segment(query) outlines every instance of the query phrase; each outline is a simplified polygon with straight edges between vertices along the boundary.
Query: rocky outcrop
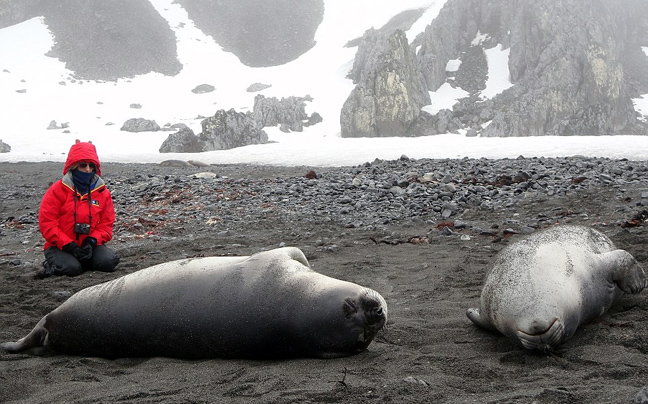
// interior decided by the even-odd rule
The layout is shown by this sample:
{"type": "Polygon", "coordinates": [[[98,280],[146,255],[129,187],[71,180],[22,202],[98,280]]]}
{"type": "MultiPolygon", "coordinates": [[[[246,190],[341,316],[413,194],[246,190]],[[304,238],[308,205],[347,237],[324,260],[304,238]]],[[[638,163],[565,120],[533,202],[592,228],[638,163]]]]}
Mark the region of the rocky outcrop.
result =
{"type": "Polygon", "coordinates": [[[349,75],[357,85],[343,105],[340,118],[342,137],[378,137],[407,135],[411,126],[419,116],[424,105],[429,104],[430,100],[406,36],[402,30],[397,30],[386,36],[370,29],[365,33],[359,46],[352,70],[349,75]]]}
{"type": "Polygon", "coordinates": [[[182,127],[175,133],[170,135],[163,143],[159,149],[160,153],[192,153],[219,150],[225,150],[248,145],[268,143],[267,133],[262,130],[253,118],[251,113],[246,114],[237,112],[233,109],[227,110],[218,110],[213,117],[208,117],[201,121],[202,131],[197,137],[192,130],[186,126],[182,127]]]}
{"type": "Polygon", "coordinates": [[[182,127],[177,132],[172,134],[164,141],[159,150],[160,153],[195,153],[203,151],[203,144],[190,128],[186,127],[182,127]]]}
{"type": "Polygon", "coordinates": [[[153,120],[149,120],[142,118],[131,118],[124,123],[120,129],[121,131],[134,132],[159,131],[162,128],[153,120]]]}
{"type": "Polygon", "coordinates": [[[296,59],[315,45],[314,36],[324,16],[324,0],[280,0],[268,1],[248,0],[226,1],[200,0],[175,0],[183,7],[199,29],[211,36],[226,51],[231,52],[238,57],[243,64],[254,67],[263,67],[281,65],[296,59]]]}
{"type": "Polygon", "coordinates": [[[255,120],[247,114],[236,112],[233,108],[228,111],[222,110],[217,111],[213,117],[206,118],[201,122],[202,128],[202,133],[198,136],[203,145],[203,151],[224,150],[248,145],[268,143],[268,138],[267,133],[260,129],[255,120]]]}
{"type": "Polygon", "coordinates": [[[126,0],[102,1],[70,0],[48,1],[21,0],[2,2],[3,9],[0,13],[0,28],[27,20],[37,16],[44,16],[47,26],[53,34],[55,45],[47,55],[65,61],[66,68],[74,72],[76,78],[92,80],[114,80],[154,72],[173,76],[181,71],[182,66],[177,59],[176,38],[168,23],[157,11],[148,0],[126,0]]]}
{"type": "MultiPolygon", "coordinates": [[[[460,118],[466,128],[471,128],[484,136],[595,135],[646,133],[637,120],[631,98],[648,91],[648,59],[639,46],[648,34],[648,3],[634,0],[601,1],[567,0],[552,2],[519,1],[514,4],[504,0],[449,0],[439,15],[411,45],[418,50],[416,56],[429,89],[435,90],[446,81],[445,65],[452,59],[462,59],[461,67],[473,70],[474,62],[483,63],[476,47],[491,48],[499,43],[510,50],[509,59],[510,79],[514,86],[495,97],[488,107],[477,102],[460,102],[453,110],[453,118],[460,118]],[[484,39],[479,44],[474,41],[478,33],[484,39]]],[[[456,76],[456,83],[477,97],[483,86],[479,81],[471,81],[481,73],[456,76]]]]}
{"type": "Polygon", "coordinates": [[[256,95],[254,100],[253,117],[259,127],[265,127],[280,126],[280,129],[285,132],[302,132],[305,126],[310,126],[316,123],[321,122],[322,118],[317,113],[313,113],[310,117],[306,112],[306,102],[312,101],[311,96],[299,97],[292,96],[279,99],[272,97],[267,98],[262,95],[256,95]]]}
{"type": "Polygon", "coordinates": [[[6,143],[4,143],[0,138],[0,153],[7,153],[11,151],[11,146],[6,143]]]}

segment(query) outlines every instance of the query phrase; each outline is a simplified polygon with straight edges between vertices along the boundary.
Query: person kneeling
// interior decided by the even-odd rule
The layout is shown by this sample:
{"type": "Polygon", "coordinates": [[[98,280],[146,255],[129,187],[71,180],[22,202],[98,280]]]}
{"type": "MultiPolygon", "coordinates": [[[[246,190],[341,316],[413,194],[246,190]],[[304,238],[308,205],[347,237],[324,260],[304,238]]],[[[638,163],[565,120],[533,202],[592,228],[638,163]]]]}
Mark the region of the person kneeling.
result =
{"type": "Polygon", "coordinates": [[[111,194],[101,176],[100,164],[95,146],[89,142],[77,141],[70,149],[63,171],[63,178],[51,185],[43,197],[39,212],[39,228],[45,240],[44,250],[45,260],[42,271],[38,275],[43,278],[53,275],[75,276],[89,270],[113,272],[120,259],[106,244],[113,236],[113,227],[115,219],[114,207],[111,194]]]}

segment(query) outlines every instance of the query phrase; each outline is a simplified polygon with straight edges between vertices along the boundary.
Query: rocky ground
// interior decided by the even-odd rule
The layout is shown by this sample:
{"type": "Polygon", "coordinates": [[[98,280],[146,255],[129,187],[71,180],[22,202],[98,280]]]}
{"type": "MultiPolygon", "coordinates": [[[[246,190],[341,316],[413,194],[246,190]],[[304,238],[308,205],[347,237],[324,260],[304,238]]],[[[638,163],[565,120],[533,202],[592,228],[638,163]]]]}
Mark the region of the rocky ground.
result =
{"type": "Polygon", "coordinates": [[[549,355],[530,353],[504,337],[478,329],[465,317],[465,309],[477,306],[483,277],[498,250],[538,229],[561,223],[577,223],[593,226],[611,237],[618,247],[628,250],[647,268],[648,163],[589,158],[486,160],[411,160],[404,157],[396,161],[376,161],[355,167],[266,167],[239,165],[196,167],[105,163],[101,168],[114,197],[118,217],[111,246],[123,257],[116,274],[86,273],[78,277],[37,279],[33,276],[42,261],[42,239],[38,231],[37,213],[42,193],[61,176],[61,163],[0,163],[0,341],[16,340],[28,333],[38,320],[78,290],[159,263],[191,256],[246,255],[288,244],[302,249],[316,271],[378,290],[388,302],[390,316],[386,331],[363,353],[349,358],[329,360],[304,359],[280,361],[218,360],[188,361],[163,358],[127,358],[115,360],[60,355],[44,357],[0,354],[0,401],[15,403],[58,402],[228,402],[239,403],[340,402],[449,403],[482,402],[513,403],[632,402],[648,382],[648,294],[627,296],[599,319],[581,327],[559,352],[549,355]]]}

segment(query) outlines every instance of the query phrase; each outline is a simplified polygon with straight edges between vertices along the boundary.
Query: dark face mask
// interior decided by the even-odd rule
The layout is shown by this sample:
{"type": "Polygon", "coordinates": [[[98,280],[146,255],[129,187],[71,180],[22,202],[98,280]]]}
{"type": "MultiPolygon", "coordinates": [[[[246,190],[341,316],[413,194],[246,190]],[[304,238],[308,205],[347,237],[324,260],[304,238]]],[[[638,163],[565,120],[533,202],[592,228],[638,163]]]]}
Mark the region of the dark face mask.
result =
{"type": "Polygon", "coordinates": [[[72,170],[72,175],[74,184],[76,189],[79,193],[83,194],[87,193],[90,189],[91,182],[95,174],[94,172],[87,173],[79,170],[72,170]]]}

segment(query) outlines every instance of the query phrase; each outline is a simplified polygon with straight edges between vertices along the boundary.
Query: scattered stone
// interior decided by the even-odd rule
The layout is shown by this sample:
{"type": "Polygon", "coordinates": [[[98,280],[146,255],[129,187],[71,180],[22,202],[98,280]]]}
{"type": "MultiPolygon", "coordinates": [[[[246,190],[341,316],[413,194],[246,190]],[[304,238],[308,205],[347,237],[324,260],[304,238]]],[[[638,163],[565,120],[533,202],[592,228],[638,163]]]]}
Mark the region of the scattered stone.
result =
{"type": "Polygon", "coordinates": [[[153,120],[149,120],[142,118],[131,118],[124,123],[120,129],[121,131],[134,132],[158,131],[162,128],[153,120]]]}
{"type": "Polygon", "coordinates": [[[191,91],[196,94],[203,94],[207,93],[212,92],[216,89],[213,85],[206,84],[202,84],[197,86],[193,89],[191,91]]]}
{"type": "Polygon", "coordinates": [[[635,404],[647,404],[648,402],[648,385],[642,388],[635,398],[634,401],[635,404]]]}
{"type": "Polygon", "coordinates": [[[51,120],[47,128],[48,130],[59,129],[69,128],[69,123],[62,123],[60,126],[56,121],[56,120],[51,120]]]}
{"type": "Polygon", "coordinates": [[[258,92],[268,88],[272,87],[271,85],[260,83],[253,83],[245,90],[248,92],[258,92]]]}
{"type": "Polygon", "coordinates": [[[430,385],[428,383],[420,379],[412,377],[413,376],[409,376],[403,379],[403,381],[407,383],[421,385],[426,386],[430,385]]]}

